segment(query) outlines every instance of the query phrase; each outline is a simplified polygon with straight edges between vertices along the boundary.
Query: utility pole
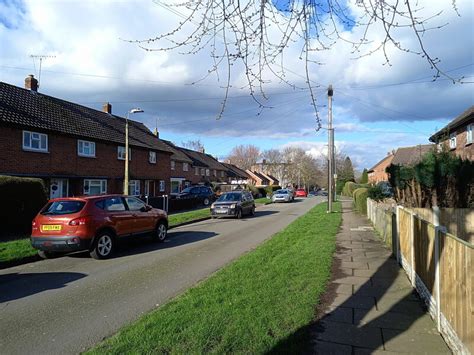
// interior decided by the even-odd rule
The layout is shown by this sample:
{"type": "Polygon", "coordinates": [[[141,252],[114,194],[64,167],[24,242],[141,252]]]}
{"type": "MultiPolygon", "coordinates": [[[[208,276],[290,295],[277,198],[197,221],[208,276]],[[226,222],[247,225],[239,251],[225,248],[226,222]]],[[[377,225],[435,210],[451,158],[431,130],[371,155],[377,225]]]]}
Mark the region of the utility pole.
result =
{"type": "Polygon", "coordinates": [[[332,104],[333,90],[332,85],[329,85],[328,90],[328,207],[327,212],[329,213],[333,212],[332,204],[334,200],[334,192],[335,194],[334,187],[334,131],[332,125],[332,104]]]}

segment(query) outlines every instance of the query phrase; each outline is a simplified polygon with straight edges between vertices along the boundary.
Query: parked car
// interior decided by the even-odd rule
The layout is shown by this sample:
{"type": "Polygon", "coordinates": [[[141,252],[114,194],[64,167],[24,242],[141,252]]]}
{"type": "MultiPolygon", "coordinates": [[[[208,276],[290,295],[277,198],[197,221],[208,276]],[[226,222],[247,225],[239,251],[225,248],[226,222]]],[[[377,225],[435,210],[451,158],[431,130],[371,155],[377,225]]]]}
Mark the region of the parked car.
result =
{"type": "Polygon", "coordinates": [[[224,193],[211,205],[210,210],[212,218],[221,217],[235,217],[239,219],[244,215],[247,214],[254,216],[255,212],[255,203],[253,197],[251,193],[247,191],[234,191],[224,193]]]}
{"type": "Polygon", "coordinates": [[[305,189],[301,188],[296,190],[295,195],[297,197],[307,197],[307,193],[305,189]]]}
{"type": "Polygon", "coordinates": [[[151,234],[154,239],[161,242],[165,240],[167,234],[168,220],[166,212],[162,210],[153,208],[135,197],[120,195],[104,195],[76,198],[60,198],[50,200],[46,205],[37,215],[32,223],[31,243],[33,247],[39,250],[39,255],[44,258],[50,257],[57,253],[84,250],[89,250],[92,257],[96,259],[105,259],[112,255],[119,239],[123,237],[151,234]]]}
{"type": "Polygon", "coordinates": [[[318,192],[313,190],[313,191],[308,192],[307,197],[313,197],[317,196],[317,194],[318,192]]]}
{"type": "Polygon", "coordinates": [[[316,196],[328,196],[328,192],[324,190],[319,190],[316,192],[316,196]]]}
{"type": "Polygon", "coordinates": [[[289,189],[281,189],[276,191],[275,191],[273,195],[272,196],[272,202],[289,202],[293,201],[293,196],[289,189]]]}
{"type": "Polygon", "coordinates": [[[198,199],[207,207],[211,202],[215,200],[215,195],[211,188],[207,186],[191,186],[182,190],[176,197],[178,199],[189,199],[193,198],[198,199]]]}

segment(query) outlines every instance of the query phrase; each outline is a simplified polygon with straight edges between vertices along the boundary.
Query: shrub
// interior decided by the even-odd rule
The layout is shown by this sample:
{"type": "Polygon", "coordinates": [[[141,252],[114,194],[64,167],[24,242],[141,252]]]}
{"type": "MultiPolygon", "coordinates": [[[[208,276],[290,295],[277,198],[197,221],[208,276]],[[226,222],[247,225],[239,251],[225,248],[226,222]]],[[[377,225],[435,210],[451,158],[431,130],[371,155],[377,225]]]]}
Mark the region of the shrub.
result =
{"type": "Polygon", "coordinates": [[[0,195],[2,200],[0,206],[0,214],[2,222],[2,232],[6,232],[16,234],[23,234],[31,232],[31,223],[33,219],[39,211],[47,202],[47,196],[43,180],[35,178],[25,178],[6,176],[0,176],[0,195]]]}
{"type": "Polygon", "coordinates": [[[270,196],[272,195],[274,191],[281,189],[281,186],[275,185],[272,185],[265,187],[265,190],[266,196],[270,196]]]}
{"type": "Polygon", "coordinates": [[[259,190],[253,185],[247,185],[246,189],[251,192],[254,198],[257,198],[259,194],[259,190]]]}
{"type": "Polygon", "coordinates": [[[354,202],[353,202],[355,210],[360,213],[363,214],[367,214],[367,206],[368,188],[364,187],[355,190],[353,193],[354,202]]]}
{"type": "Polygon", "coordinates": [[[342,195],[350,197],[353,197],[353,194],[356,189],[361,188],[365,188],[370,187],[366,184],[357,184],[351,181],[348,182],[347,181],[342,190],[342,195]]]}
{"type": "Polygon", "coordinates": [[[389,183],[387,182],[379,182],[376,186],[372,186],[368,188],[368,197],[376,201],[381,201],[385,199],[385,198],[392,197],[393,195],[392,189],[389,183]]]}

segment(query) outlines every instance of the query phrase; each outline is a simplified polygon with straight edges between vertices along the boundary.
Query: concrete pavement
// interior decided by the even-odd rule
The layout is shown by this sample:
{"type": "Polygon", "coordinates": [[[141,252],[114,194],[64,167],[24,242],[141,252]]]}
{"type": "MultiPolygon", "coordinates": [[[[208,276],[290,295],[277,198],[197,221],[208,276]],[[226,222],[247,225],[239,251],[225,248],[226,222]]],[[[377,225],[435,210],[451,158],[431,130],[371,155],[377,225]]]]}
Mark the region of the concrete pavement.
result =
{"type": "Polygon", "coordinates": [[[355,354],[381,353],[445,354],[451,352],[438,332],[434,323],[426,311],[421,301],[413,290],[408,279],[389,251],[376,236],[366,218],[352,211],[351,201],[343,201],[343,225],[337,236],[337,247],[333,264],[332,277],[327,291],[323,296],[317,322],[311,328],[313,352],[320,354],[355,354]]]}

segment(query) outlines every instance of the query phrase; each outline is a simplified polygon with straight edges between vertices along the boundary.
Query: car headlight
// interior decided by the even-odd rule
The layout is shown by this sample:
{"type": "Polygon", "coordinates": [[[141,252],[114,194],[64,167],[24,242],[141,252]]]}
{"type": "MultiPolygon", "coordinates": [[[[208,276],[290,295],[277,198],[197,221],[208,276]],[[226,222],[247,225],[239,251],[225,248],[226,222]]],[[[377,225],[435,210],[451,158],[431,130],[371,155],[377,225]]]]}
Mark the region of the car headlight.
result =
{"type": "Polygon", "coordinates": [[[230,207],[231,209],[235,209],[236,205],[237,204],[231,204],[230,207]]]}
{"type": "Polygon", "coordinates": [[[213,202],[210,207],[212,209],[216,208],[215,207],[215,205],[213,202]]]}

